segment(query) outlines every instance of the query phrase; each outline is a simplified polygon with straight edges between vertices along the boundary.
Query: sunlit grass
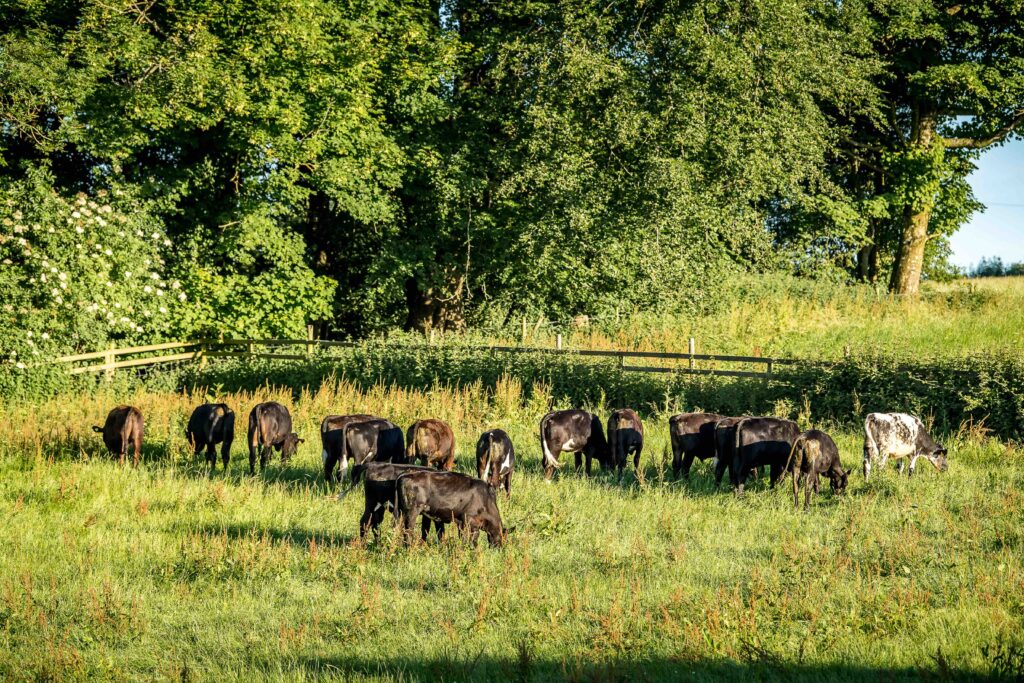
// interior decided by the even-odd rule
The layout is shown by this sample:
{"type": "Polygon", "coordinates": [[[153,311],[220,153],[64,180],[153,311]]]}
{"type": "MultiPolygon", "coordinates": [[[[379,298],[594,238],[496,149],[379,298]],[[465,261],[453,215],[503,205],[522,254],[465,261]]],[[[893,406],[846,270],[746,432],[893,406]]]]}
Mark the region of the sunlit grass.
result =
{"type": "MultiPolygon", "coordinates": [[[[0,505],[6,524],[0,539],[0,679],[233,680],[340,677],[358,680],[568,679],[705,678],[748,676],[867,679],[994,673],[993,647],[1019,645],[1024,616],[1024,477],[1020,450],[966,429],[946,437],[951,465],[943,475],[926,468],[910,482],[889,469],[866,485],[856,472],[844,498],[823,490],[806,514],[794,514],[790,489],[772,492],[761,482],[742,500],[711,488],[708,465],[696,465],[691,484],[668,482],[666,416],[646,414],[647,438],[641,480],[583,479],[568,468],[550,485],[541,479],[535,425],[550,403],[540,391],[527,400],[517,382],[509,379],[490,392],[476,387],[415,391],[379,386],[363,393],[350,384],[325,384],[315,393],[268,390],[219,396],[235,407],[242,425],[252,404],[272,397],[291,406],[299,433],[308,439],[288,469],[276,463],[262,476],[248,478],[243,434],[236,438],[230,473],[211,476],[186,452],[183,430],[191,408],[206,397],[167,393],[79,396],[4,406],[0,415],[0,505]],[[426,415],[448,420],[456,430],[459,470],[471,472],[474,440],[486,427],[505,427],[518,448],[519,464],[511,500],[498,499],[507,526],[516,527],[504,549],[469,548],[456,540],[405,550],[387,524],[379,545],[358,541],[359,493],[339,501],[325,496],[319,480],[318,422],[325,413],[360,410],[385,415],[404,425],[426,415]],[[139,469],[121,468],[102,455],[98,437],[89,430],[117,402],[136,404],[146,414],[146,462],[139,469]]],[[[846,466],[857,470],[862,444],[856,430],[835,433],[846,466]]]]}

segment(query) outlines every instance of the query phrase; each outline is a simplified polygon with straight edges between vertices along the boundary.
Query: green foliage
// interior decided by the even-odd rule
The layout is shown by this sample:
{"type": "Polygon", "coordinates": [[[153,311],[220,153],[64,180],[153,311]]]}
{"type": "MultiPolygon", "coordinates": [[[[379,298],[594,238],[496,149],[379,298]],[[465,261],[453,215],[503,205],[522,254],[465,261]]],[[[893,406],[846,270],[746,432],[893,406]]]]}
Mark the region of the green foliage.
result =
{"type": "Polygon", "coordinates": [[[0,186],[0,221],[4,227],[0,240],[0,298],[4,303],[0,318],[0,348],[4,353],[1,385],[5,385],[31,366],[62,352],[80,349],[98,350],[113,344],[128,346],[162,338],[180,330],[175,319],[189,304],[189,298],[178,279],[170,278],[164,256],[171,244],[157,222],[148,215],[142,204],[119,188],[66,196],[52,189],[50,175],[36,171],[25,179],[0,186]]]}

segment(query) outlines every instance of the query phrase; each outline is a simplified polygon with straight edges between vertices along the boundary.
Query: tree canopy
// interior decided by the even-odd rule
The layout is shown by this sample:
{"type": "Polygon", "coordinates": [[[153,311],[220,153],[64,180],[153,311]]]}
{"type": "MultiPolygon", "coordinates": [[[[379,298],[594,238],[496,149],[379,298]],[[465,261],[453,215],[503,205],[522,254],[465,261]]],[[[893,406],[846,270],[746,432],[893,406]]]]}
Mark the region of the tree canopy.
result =
{"type": "Polygon", "coordinates": [[[921,275],[942,273],[949,235],[980,207],[965,180],[979,151],[1014,135],[1024,116],[1024,4],[1010,0],[957,4],[932,0],[796,0],[621,2],[310,0],[191,1],[1,0],[0,9],[0,191],[3,321],[0,344],[12,361],[32,352],[24,333],[47,334],[55,351],[110,341],[207,334],[295,335],[312,322],[334,335],[360,335],[391,328],[447,328],[529,314],[563,317],[623,307],[682,309],[714,298],[715,282],[737,271],[788,270],[812,276],[888,278],[895,292],[914,292],[921,275]],[[39,278],[54,267],[75,286],[57,300],[39,278]],[[143,295],[148,271],[165,291],[158,306],[143,295]]]}

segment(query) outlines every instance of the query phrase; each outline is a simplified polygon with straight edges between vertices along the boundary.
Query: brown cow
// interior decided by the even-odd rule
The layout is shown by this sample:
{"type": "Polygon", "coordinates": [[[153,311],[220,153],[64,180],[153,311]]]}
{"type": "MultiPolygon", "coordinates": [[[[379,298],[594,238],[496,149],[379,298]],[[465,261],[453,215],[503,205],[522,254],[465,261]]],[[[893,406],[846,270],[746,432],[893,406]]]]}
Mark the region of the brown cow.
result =
{"type": "Polygon", "coordinates": [[[617,469],[620,480],[630,454],[633,454],[634,471],[638,471],[643,444],[643,429],[641,421],[636,412],[631,409],[626,408],[613,411],[607,423],[608,442],[612,457],[613,469],[617,469]]]}
{"type": "Polygon", "coordinates": [[[417,420],[408,430],[406,441],[406,460],[410,463],[420,460],[421,464],[435,467],[442,470],[449,471],[454,470],[455,460],[455,444],[453,431],[445,422],[435,419],[417,420]]]}
{"type": "Polygon", "coordinates": [[[716,423],[724,417],[714,413],[682,413],[671,417],[669,421],[671,446],[673,455],[672,467],[674,477],[678,479],[681,474],[684,479],[688,479],[694,458],[704,460],[716,457],[715,440],[716,423]]]}
{"type": "Polygon", "coordinates": [[[102,428],[98,426],[93,426],[93,432],[102,433],[104,443],[111,454],[119,456],[120,464],[124,464],[129,445],[131,445],[134,451],[133,466],[138,466],[141,454],[141,450],[144,431],[144,423],[141,411],[132,406],[122,405],[110,411],[102,428]]]}

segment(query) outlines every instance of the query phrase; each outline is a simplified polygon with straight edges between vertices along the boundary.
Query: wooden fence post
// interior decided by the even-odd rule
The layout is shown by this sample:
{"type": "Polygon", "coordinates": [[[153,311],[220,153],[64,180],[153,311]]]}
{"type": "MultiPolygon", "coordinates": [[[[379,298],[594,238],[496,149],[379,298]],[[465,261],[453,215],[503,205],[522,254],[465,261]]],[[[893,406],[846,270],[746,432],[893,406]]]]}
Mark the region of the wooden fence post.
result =
{"type": "Polygon", "coordinates": [[[313,346],[314,334],[314,326],[310,324],[311,325],[307,325],[307,334],[306,353],[307,357],[311,357],[313,354],[314,344],[313,346]]]}
{"type": "Polygon", "coordinates": [[[556,349],[561,350],[562,348],[562,335],[561,333],[557,333],[556,338],[556,349]]]}
{"type": "Polygon", "coordinates": [[[688,343],[689,363],[689,367],[691,370],[695,368],[695,361],[694,357],[695,349],[695,341],[693,337],[690,337],[688,343]]]}
{"type": "Polygon", "coordinates": [[[527,330],[528,328],[527,317],[524,315],[522,319],[522,338],[521,342],[524,346],[526,344],[527,336],[527,330]]]}
{"type": "Polygon", "coordinates": [[[115,370],[114,365],[115,361],[114,346],[111,344],[108,351],[104,354],[104,375],[107,382],[112,381],[115,370]]]}

